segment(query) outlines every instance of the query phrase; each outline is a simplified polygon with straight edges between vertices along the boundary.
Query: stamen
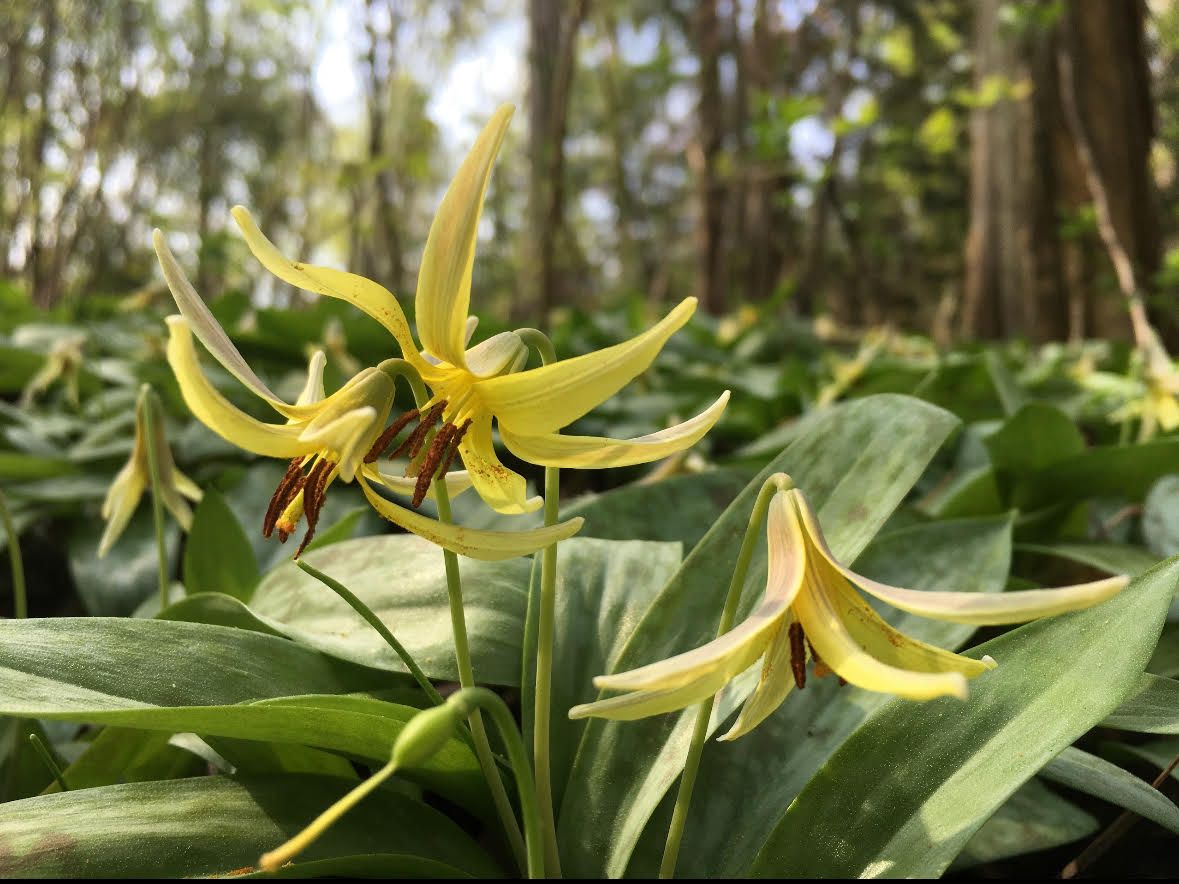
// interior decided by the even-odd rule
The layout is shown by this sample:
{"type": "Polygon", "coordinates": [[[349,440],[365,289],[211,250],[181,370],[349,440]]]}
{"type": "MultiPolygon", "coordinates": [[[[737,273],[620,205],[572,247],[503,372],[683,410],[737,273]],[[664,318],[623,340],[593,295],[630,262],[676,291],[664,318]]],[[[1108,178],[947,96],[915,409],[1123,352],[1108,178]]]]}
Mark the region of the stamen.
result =
{"type": "Polygon", "coordinates": [[[822,678],[832,674],[836,674],[839,687],[845,686],[847,681],[835,673],[819,656],[808,637],[805,644],[809,650],[814,663],[813,674],[818,678],[822,678]]]}
{"type": "MultiPolygon", "coordinates": [[[[302,456],[291,460],[286,471],[269,503],[263,522],[262,533],[265,538],[269,538],[273,533],[277,519],[302,488],[306,477],[301,471],[303,460],[302,456]]],[[[280,530],[280,542],[285,540],[280,530]]]]}
{"type": "Polygon", "coordinates": [[[428,432],[438,420],[447,403],[444,399],[431,407],[422,417],[418,425],[406,440],[390,454],[390,460],[406,454],[412,459],[418,455],[428,432]]]}
{"type": "Polygon", "coordinates": [[[457,428],[449,441],[447,451],[438,471],[439,476],[444,478],[457,452],[462,439],[472,423],[471,419],[467,419],[461,426],[457,428]]]}
{"type": "Polygon", "coordinates": [[[791,651],[791,668],[796,686],[800,689],[805,688],[806,676],[806,659],[805,634],[801,623],[796,621],[789,624],[788,635],[791,651]]]}
{"type": "Polygon", "coordinates": [[[304,493],[304,511],[307,522],[307,530],[295,554],[296,560],[314,537],[328,482],[336,465],[326,460],[320,460],[308,475],[304,493]]]}
{"type": "Polygon", "coordinates": [[[364,463],[369,464],[375,462],[398,434],[402,430],[413,420],[419,417],[419,412],[416,408],[403,414],[387,428],[376,440],[364,458],[364,463]]]}
{"type": "Polygon", "coordinates": [[[448,447],[451,437],[457,432],[457,428],[450,424],[445,424],[434,437],[419,471],[412,501],[412,506],[416,508],[420,506],[426,495],[436,470],[448,447]]]}

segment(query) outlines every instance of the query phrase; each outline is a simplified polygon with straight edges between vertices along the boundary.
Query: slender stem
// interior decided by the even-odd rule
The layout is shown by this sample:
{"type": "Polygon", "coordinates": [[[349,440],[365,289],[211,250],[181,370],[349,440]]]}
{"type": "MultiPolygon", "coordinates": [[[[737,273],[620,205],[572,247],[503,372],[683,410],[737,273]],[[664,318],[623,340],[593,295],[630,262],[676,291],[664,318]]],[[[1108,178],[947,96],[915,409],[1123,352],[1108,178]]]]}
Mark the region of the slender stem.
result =
{"type": "MultiPolygon", "coordinates": [[[[673,878],[694,788],[715,699],[711,697],[698,705],[693,731],[666,841],[659,876],[664,879],[673,878]]],[[[777,492],[793,487],[793,483],[786,474],[777,473],[768,478],[760,490],[752,511],[735,566],[717,630],[718,637],[730,630],[737,612],[747,573],[770,501],[777,492]]]]}
{"type": "Polygon", "coordinates": [[[23,562],[18,535],[11,514],[6,497],[0,491],[0,517],[7,537],[12,577],[14,601],[14,618],[23,619],[27,617],[27,592],[24,574],[23,562]]]}
{"type": "Polygon", "coordinates": [[[310,565],[304,560],[296,560],[295,564],[308,574],[321,582],[348,603],[389,645],[401,660],[417,683],[435,705],[441,705],[444,700],[410,654],[372,610],[359,598],[339,582],[310,565]]]}
{"type": "MultiPolygon", "coordinates": [[[[496,809],[514,855],[521,868],[526,868],[526,855],[525,844],[508,795],[499,774],[480,713],[476,709],[468,718],[478,760],[489,786],[496,809]]],[[[461,688],[475,687],[475,683],[467,633],[458,560],[456,553],[443,549],[453,635],[460,683],[461,688]]],[[[444,479],[436,479],[433,483],[439,521],[448,524],[453,521],[448,493],[444,479]]]]}
{"type": "Polygon", "coordinates": [[[70,791],[62,770],[47,748],[36,733],[28,733],[28,739],[32,746],[51,773],[62,791],[70,791]]]}
{"type": "MultiPolygon", "coordinates": [[[[544,830],[547,874],[552,877],[561,877],[552,792],[550,751],[551,733],[551,690],[555,635],[557,547],[555,543],[543,550],[541,562],[541,579],[539,603],[534,697],[533,744],[537,798],[544,830]]],[[[560,471],[555,467],[545,467],[544,523],[547,528],[559,521],[560,471]]],[[[555,350],[549,338],[537,329],[525,328],[515,331],[523,342],[537,351],[544,366],[556,360],[555,350]]]]}
{"type": "Polygon", "coordinates": [[[144,436],[146,441],[151,489],[152,506],[156,540],[160,610],[168,606],[169,570],[164,528],[163,506],[161,493],[162,481],[158,441],[162,436],[162,426],[157,436],[156,422],[159,418],[155,395],[150,386],[145,385],[141,391],[139,404],[140,418],[144,424],[144,436]]]}
{"type": "Polygon", "coordinates": [[[534,784],[524,743],[514,718],[502,698],[485,687],[462,688],[447,701],[458,706],[465,712],[474,713],[478,707],[486,710],[498,728],[515,774],[524,826],[527,849],[527,872],[529,879],[545,878],[545,851],[542,821],[534,790],[534,784]]]}
{"type": "MultiPolygon", "coordinates": [[[[536,771],[536,796],[543,824],[547,874],[556,878],[561,876],[552,793],[550,751],[551,689],[555,634],[557,543],[553,543],[542,551],[534,700],[533,754],[536,771]]],[[[559,518],[559,468],[546,467],[544,521],[545,527],[555,525],[559,518]]]]}
{"type": "Polygon", "coordinates": [[[396,764],[392,760],[368,779],[342,797],[323,812],[309,825],[278,848],[263,855],[259,861],[259,866],[263,871],[274,872],[313,843],[334,823],[386,780],[396,771],[396,764]]]}

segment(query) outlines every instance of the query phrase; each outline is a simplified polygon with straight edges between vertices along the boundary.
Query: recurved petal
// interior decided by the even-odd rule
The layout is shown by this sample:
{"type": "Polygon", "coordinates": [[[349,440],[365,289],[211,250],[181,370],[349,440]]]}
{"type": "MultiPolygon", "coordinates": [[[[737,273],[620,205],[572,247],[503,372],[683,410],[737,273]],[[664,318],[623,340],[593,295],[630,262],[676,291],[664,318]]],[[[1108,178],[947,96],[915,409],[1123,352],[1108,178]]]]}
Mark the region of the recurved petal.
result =
{"type": "Polygon", "coordinates": [[[476,418],[460,442],[459,452],[476,491],[485,502],[498,512],[506,514],[519,514],[534,511],[544,505],[540,496],[527,497],[527,484],[525,479],[502,464],[495,453],[491,432],[491,417],[486,415],[476,418]]]}
{"type": "Polygon", "coordinates": [[[640,690],[572,707],[567,714],[570,719],[593,717],[629,721],[687,708],[708,698],[724,687],[728,680],[724,673],[717,671],[677,688],[662,690],[640,690]]]}
{"type": "Polygon", "coordinates": [[[792,652],[788,631],[789,625],[795,619],[791,616],[785,619],[771,640],[763,657],[762,671],[757,685],[745,702],[737,719],[729,730],[717,739],[720,741],[733,741],[751,731],[780,706],[795,685],[791,668],[792,652]]]}
{"type": "Polygon", "coordinates": [[[479,222],[492,167],[507,130],[514,108],[509,104],[498,109],[480,134],[452,181],[435,215],[421,259],[415,303],[415,312],[419,334],[426,351],[457,367],[466,367],[464,356],[464,335],[470,296],[471,279],[479,222]]]}
{"type": "Polygon", "coordinates": [[[173,467],[171,477],[171,482],[182,495],[193,501],[198,502],[202,499],[203,493],[199,486],[177,468],[173,467]]]}
{"type": "Polygon", "coordinates": [[[339,415],[329,422],[305,427],[298,440],[314,450],[327,450],[336,460],[340,477],[346,482],[351,482],[378,431],[376,410],[370,406],[364,406],[339,415]]]}
{"type": "Polygon", "coordinates": [[[296,402],[297,406],[305,406],[312,405],[321,401],[325,398],[323,375],[326,362],[326,356],[322,350],[316,350],[309,361],[307,380],[296,402]]]}
{"type": "Polygon", "coordinates": [[[139,502],[146,487],[146,477],[132,459],[117,474],[110,487],[101,509],[101,515],[107,522],[97,550],[97,557],[102,559],[125,529],[139,502]]]}
{"type": "Polygon", "coordinates": [[[236,408],[217,392],[201,371],[187,321],[178,315],[166,318],[169,330],[167,359],[176,377],[183,397],[190,410],[200,421],[231,443],[251,452],[265,456],[287,459],[309,453],[315,449],[298,438],[301,429],[295,426],[266,424],[255,419],[236,408]]]}
{"type": "MultiPolygon", "coordinates": [[[[368,480],[379,484],[400,495],[411,497],[416,492],[417,478],[391,474],[380,471],[373,464],[364,468],[364,474],[368,480]]],[[[448,495],[452,499],[472,487],[472,483],[469,472],[465,470],[451,471],[447,472],[445,478],[448,495]]],[[[435,499],[434,490],[432,482],[426,495],[427,499],[435,499]]]]}
{"type": "Polygon", "coordinates": [[[486,340],[466,351],[465,357],[468,370],[478,378],[489,378],[500,374],[515,364],[521,355],[527,356],[527,349],[520,337],[514,332],[502,332],[486,340]]]}
{"type": "Polygon", "coordinates": [[[818,549],[825,560],[845,577],[866,592],[904,611],[933,619],[975,625],[998,625],[1016,623],[1087,608],[1106,600],[1120,592],[1130,582],[1127,576],[1117,576],[1088,583],[1054,589],[1029,590],[990,594],[943,591],[922,591],[891,586],[859,575],[837,562],[825,542],[816,517],[799,492],[800,512],[810,540],[818,549]]]}
{"type": "Polygon", "coordinates": [[[795,601],[794,610],[817,654],[827,666],[848,682],[868,690],[895,695],[915,700],[926,700],[948,695],[965,699],[967,693],[966,678],[961,672],[919,672],[893,666],[876,658],[850,634],[827,592],[809,582],[795,601]]]}
{"type": "Polygon", "coordinates": [[[531,463],[564,468],[602,468],[627,466],[658,460],[694,445],[709,431],[723,413],[730,394],[726,391],[712,406],[694,418],[667,429],[645,436],[624,440],[586,436],[571,436],[554,433],[535,435],[517,435],[501,423],[501,435],[505,444],[515,455],[531,463]]]}
{"type": "Polygon", "coordinates": [[[357,480],[369,502],[382,517],[413,533],[455,553],[482,560],[501,560],[530,554],[573,535],[580,529],[584,520],[579,517],[552,526],[524,531],[504,532],[483,530],[445,524],[388,501],[376,492],[361,473],[357,475],[357,480]]]}
{"type": "Polygon", "coordinates": [[[289,406],[275,395],[255,374],[231,341],[187,278],[168,246],[161,230],[153,230],[153,244],[167,284],[177,305],[192,331],[221,365],[249,389],[290,419],[303,415],[298,407],[289,406]]]}
{"type": "Polygon", "coordinates": [[[480,381],[475,387],[483,402],[499,419],[501,427],[507,427],[517,436],[534,436],[553,432],[569,424],[612,396],[650,365],[669,337],[689,320],[695,309],[696,300],[688,297],[656,325],[628,341],[588,354],[517,373],[480,381]]]}
{"type": "Polygon", "coordinates": [[[258,228],[247,210],[241,206],[235,206],[231,212],[253,254],[266,269],[281,279],[300,288],[350,303],[380,323],[395,338],[405,359],[413,364],[425,377],[431,367],[422,360],[414,343],[403,311],[394,295],[376,282],[355,274],[287,259],[258,228]]]}

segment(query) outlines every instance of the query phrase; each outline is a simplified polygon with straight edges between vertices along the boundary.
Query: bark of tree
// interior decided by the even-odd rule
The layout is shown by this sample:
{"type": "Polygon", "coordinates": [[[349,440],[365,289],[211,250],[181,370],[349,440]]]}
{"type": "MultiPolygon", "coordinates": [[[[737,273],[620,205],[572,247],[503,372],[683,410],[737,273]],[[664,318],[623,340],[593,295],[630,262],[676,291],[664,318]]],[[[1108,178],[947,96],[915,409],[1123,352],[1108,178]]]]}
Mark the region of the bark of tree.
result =
{"type": "Polygon", "coordinates": [[[530,186],[529,191],[529,210],[531,231],[530,282],[527,286],[542,317],[547,317],[553,306],[561,302],[566,288],[561,257],[567,228],[565,218],[565,158],[564,141],[567,129],[568,110],[576,58],[577,34],[588,11],[588,0],[580,0],[570,5],[541,0],[529,0],[530,48],[529,133],[530,186]]]}
{"type": "Polygon", "coordinates": [[[57,71],[57,39],[60,26],[60,12],[57,0],[49,0],[44,7],[44,33],[38,53],[40,64],[38,95],[40,104],[29,156],[29,170],[31,230],[31,242],[27,264],[34,303],[43,306],[51,306],[52,293],[48,284],[43,207],[47,153],[52,132],[50,105],[53,80],[57,71]]]}
{"type": "Polygon", "coordinates": [[[721,36],[716,0],[699,0],[693,13],[692,30],[699,68],[698,78],[697,136],[689,157],[695,173],[697,201],[696,243],[697,265],[696,294],[704,311],[719,315],[726,307],[726,278],[723,241],[726,194],[726,187],[719,168],[724,136],[723,101],[720,79],[721,36]]]}

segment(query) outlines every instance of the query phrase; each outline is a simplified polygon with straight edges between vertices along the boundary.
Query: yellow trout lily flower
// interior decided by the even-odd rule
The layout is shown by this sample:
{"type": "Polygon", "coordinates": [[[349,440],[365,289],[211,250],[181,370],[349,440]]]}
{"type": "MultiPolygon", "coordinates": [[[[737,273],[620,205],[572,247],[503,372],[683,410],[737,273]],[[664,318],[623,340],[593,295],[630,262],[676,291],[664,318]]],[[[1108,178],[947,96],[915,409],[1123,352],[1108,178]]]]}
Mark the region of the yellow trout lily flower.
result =
{"type": "Polygon", "coordinates": [[[235,207],[232,214],[254,255],[269,271],[294,286],[349,302],[380,322],[395,338],[405,360],[411,363],[431,390],[432,396],[420,411],[423,421],[442,422],[440,433],[456,448],[478,494],[497,511],[508,514],[532,511],[542,505],[539,497],[527,498],[525,479],[502,464],[495,453],[492,435],[493,418],[506,447],[522,460],[546,466],[578,468],[619,467],[658,460],[693,445],[717,422],[728,401],[727,391],[703,413],[670,429],[628,440],[562,435],[558,432],[615,394],[650,365],[669,337],[688,321],[695,309],[695,298],[682,301],[659,323],[629,341],[586,355],[520,371],[528,353],[522,338],[512,331],[499,334],[465,350],[472,273],[479,220],[492,167],[513,112],[511,105],[500,108],[479,136],[450,185],[435,216],[421,260],[415,303],[417,325],[424,352],[414,342],[406,318],[394,295],[375,282],[350,273],[288,260],[259,230],[245,208],[235,207]]]}
{"type": "Polygon", "coordinates": [[[125,529],[139,502],[145,489],[152,484],[148,447],[147,409],[152,409],[151,431],[160,471],[160,488],[153,490],[186,532],[191,528],[193,514],[186,500],[201,501],[202,490],[175,466],[167,441],[158,402],[153,392],[145,385],[140,394],[136,409],[135,434],[131,456],[112,482],[101,509],[101,516],[107,523],[97,551],[98,558],[104,557],[125,529]]]}
{"type": "MultiPolygon", "coordinates": [[[[308,528],[296,557],[313,536],[326,491],[334,480],[356,481],[380,516],[451,551],[475,558],[494,560],[529,554],[576,533],[583,520],[575,519],[547,528],[516,532],[483,531],[443,523],[386,500],[371,486],[378,483],[399,492],[418,491],[423,497],[432,474],[423,481],[388,478],[373,465],[377,455],[407,422],[404,416],[386,429],[395,394],[396,360],[362,370],[331,396],[324,395],[322,374],[325,360],[322,351],[314,354],[302,393],[292,405],[276,396],[251,369],[190,284],[158,229],[152,238],[167,282],[182,315],[168,317],[167,357],[188,408],[205,425],[231,443],[259,455],[289,460],[289,466],[271,501],[262,526],[265,537],[276,531],[283,542],[306,516],[308,528]],[[287,420],[282,425],[262,422],[232,406],[203,374],[192,338],[194,333],[227,371],[287,420]]],[[[471,484],[466,474],[446,474],[448,491],[456,494],[471,484]]],[[[423,423],[410,437],[413,456],[424,446],[427,426],[423,423]]]]}
{"type": "Polygon", "coordinates": [[[858,575],[835,560],[824,539],[817,519],[800,490],[778,490],[770,501],[768,515],[768,577],[764,599],[745,621],[712,642],[684,654],[626,672],[594,678],[595,687],[629,693],[572,708],[570,718],[595,717],[630,720],[681,709],[705,700],[761,659],[761,677],[731,729],[719,739],[731,740],[746,734],[780,706],[792,688],[805,686],[807,659],[813,661],[816,675],[833,674],[853,685],[914,700],[926,700],[946,695],[966,699],[967,681],[998,665],[989,657],[973,660],[906,636],[884,621],[859,593],[858,589],[906,612],[943,621],[979,625],[1012,624],[1089,607],[1117,594],[1129,583],[1124,576],[1059,589],[1019,591],[996,594],[924,591],[894,587],[858,575]]]}

